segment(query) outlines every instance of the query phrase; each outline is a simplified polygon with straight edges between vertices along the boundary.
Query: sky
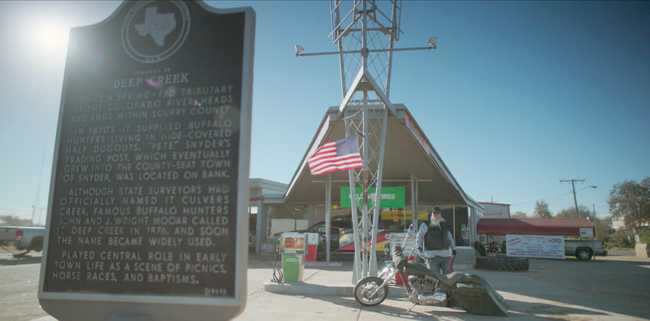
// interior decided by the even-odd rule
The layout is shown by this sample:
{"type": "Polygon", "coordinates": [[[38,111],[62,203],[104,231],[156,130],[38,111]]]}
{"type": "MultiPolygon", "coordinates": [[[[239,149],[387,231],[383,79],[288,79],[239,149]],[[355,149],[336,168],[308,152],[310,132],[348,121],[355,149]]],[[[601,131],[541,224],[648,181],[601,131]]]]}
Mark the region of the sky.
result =
{"type": "MultiPolygon", "coordinates": [[[[650,2],[477,2],[403,1],[401,47],[422,46],[431,35],[438,38],[439,47],[433,51],[401,53],[394,56],[391,101],[406,104],[462,188],[475,200],[509,203],[512,211],[532,212],[536,200],[545,199],[553,213],[574,205],[569,184],[558,181],[567,178],[584,178],[587,182],[577,185],[579,204],[595,208],[598,216],[608,215],[607,197],[613,185],[626,180],[640,180],[650,174],[650,2]]],[[[95,23],[109,16],[120,2],[101,1],[87,2],[0,2],[0,7],[0,40],[3,45],[0,63],[0,213],[30,217],[32,206],[46,207],[65,59],[67,29],[95,23]]],[[[251,6],[256,10],[257,22],[254,76],[251,176],[289,183],[327,107],[340,104],[341,94],[337,57],[296,58],[293,49],[299,43],[308,51],[334,50],[328,35],[330,26],[329,1],[284,2],[244,1],[239,2],[209,2],[216,7],[251,6]]],[[[44,220],[43,212],[37,212],[37,220],[44,220]]]]}

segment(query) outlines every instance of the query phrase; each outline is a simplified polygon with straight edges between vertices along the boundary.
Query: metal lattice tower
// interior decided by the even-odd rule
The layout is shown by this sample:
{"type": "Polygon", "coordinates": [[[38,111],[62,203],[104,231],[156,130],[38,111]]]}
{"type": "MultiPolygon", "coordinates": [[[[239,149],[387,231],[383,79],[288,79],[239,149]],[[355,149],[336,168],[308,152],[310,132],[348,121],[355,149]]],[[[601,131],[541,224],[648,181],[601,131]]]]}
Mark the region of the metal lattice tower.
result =
{"type": "Polygon", "coordinates": [[[430,38],[426,47],[394,48],[400,34],[401,0],[384,1],[364,0],[345,1],[339,0],[330,0],[330,10],[332,27],[330,37],[338,51],[306,53],[301,46],[296,46],[296,56],[339,55],[341,84],[343,98],[339,110],[345,121],[346,137],[356,136],[364,162],[363,169],[348,171],[355,252],[354,261],[353,282],[370,275],[376,275],[377,268],[376,249],[378,227],[381,210],[379,201],[382,184],[383,164],[388,117],[393,107],[389,99],[393,53],[397,51],[432,49],[436,47],[435,39],[430,38]],[[355,191],[358,187],[361,191],[361,197],[357,199],[355,191]]]}

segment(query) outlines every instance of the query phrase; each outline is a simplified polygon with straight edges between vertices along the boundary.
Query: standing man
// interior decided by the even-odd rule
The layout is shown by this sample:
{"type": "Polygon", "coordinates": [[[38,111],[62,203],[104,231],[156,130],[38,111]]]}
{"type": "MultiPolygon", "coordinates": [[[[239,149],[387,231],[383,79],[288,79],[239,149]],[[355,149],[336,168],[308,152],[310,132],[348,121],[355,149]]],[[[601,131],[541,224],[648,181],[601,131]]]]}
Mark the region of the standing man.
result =
{"type": "Polygon", "coordinates": [[[436,274],[443,275],[447,274],[449,257],[456,254],[455,243],[449,226],[442,216],[440,208],[436,207],[430,213],[429,221],[421,224],[417,233],[416,242],[416,246],[418,250],[418,255],[425,260],[427,267],[436,274]]]}

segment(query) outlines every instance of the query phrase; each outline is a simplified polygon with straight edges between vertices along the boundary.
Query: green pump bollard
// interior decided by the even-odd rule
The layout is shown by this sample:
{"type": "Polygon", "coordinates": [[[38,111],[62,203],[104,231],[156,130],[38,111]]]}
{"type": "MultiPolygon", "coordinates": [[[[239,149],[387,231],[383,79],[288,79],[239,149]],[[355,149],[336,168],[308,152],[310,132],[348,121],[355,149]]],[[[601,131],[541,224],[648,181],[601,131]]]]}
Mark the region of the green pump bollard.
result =
{"type": "Polygon", "coordinates": [[[282,247],[282,268],[285,282],[291,283],[303,281],[304,269],[305,238],[303,233],[288,232],[282,234],[282,239],[281,243],[282,247]]]}
{"type": "Polygon", "coordinates": [[[285,282],[292,283],[299,282],[303,282],[304,266],[303,256],[296,254],[292,253],[288,253],[283,256],[283,273],[285,282]]]}

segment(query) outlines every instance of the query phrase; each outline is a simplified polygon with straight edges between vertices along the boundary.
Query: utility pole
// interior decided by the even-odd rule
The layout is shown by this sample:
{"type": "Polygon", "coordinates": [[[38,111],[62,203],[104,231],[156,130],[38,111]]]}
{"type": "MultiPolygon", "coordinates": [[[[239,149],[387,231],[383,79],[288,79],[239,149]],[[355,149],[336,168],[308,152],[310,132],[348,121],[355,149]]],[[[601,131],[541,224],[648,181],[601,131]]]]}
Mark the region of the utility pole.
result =
{"type": "Polygon", "coordinates": [[[594,219],[596,216],[596,212],[595,203],[592,203],[593,213],[594,219]]]}
{"type": "Polygon", "coordinates": [[[585,182],[585,179],[563,179],[565,180],[560,180],[561,183],[570,182],[572,187],[573,196],[576,214],[576,216],[580,216],[578,209],[578,205],[576,196],[575,183],[575,182],[579,182],[581,183],[585,182]]]}

